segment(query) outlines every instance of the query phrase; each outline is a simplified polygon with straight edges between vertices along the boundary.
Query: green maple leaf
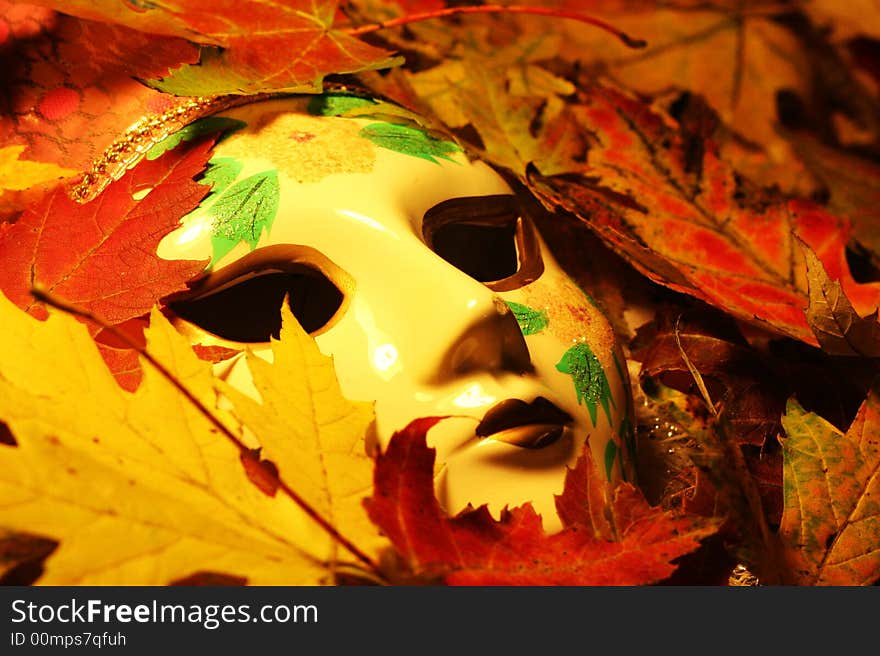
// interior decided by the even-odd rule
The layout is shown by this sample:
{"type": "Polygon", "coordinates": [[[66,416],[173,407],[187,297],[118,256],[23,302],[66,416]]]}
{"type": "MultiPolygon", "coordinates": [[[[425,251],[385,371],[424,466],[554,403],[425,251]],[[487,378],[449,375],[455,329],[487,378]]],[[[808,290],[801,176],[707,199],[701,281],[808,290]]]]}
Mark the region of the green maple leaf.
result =
{"type": "Polygon", "coordinates": [[[517,321],[524,336],[532,335],[542,331],[549,325],[549,319],[546,312],[542,310],[536,310],[525,305],[509,301],[506,301],[507,304],[513,313],[517,321]]]}
{"type": "Polygon", "coordinates": [[[790,567],[796,585],[834,585],[838,586],[871,585],[880,577],[880,440],[880,390],[876,382],[845,433],[817,414],[808,412],[793,399],[788,401],[782,423],[786,437],[778,439],[782,447],[784,509],[779,530],[783,556],[790,567]]]}
{"type": "Polygon", "coordinates": [[[377,122],[366,126],[361,130],[360,135],[368,139],[376,145],[396,152],[422,158],[437,164],[437,157],[453,161],[449,154],[463,151],[457,144],[433,137],[420,128],[399,124],[377,122]]]}
{"type": "Polygon", "coordinates": [[[253,251],[256,246],[264,229],[270,230],[278,209],[280,195],[277,171],[269,170],[250,176],[226,189],[209,210],[214,219],[212,234],[212,243],[214,254],[212,265],[219,260],[241,242],[247,243],[253,251]]]}
{"type": "Polygon", "coordinates": [[[611,419],[610,408],[614,403],[607,377],[597,357],[586,343],[578,343],[567,350],[556,366],[557,370],[572,377],[577,395],[578,402],[587,406],[594,427],[597,422],[597,408],[600,403],[610,423],[611,419]]]}

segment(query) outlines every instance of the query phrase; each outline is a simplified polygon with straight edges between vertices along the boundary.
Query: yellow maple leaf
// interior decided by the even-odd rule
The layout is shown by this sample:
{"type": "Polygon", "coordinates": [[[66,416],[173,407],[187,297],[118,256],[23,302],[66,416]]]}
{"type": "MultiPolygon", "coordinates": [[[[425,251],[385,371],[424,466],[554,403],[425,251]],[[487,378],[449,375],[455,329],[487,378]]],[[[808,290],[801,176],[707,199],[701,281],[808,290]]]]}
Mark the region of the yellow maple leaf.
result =
{"type": "Polygon", "coordinates": [[[553,175],[578,172],[584,168],[582,158],[585,146],[583,139],[577,132],[573,118],[559,96],[574,93],[574,87],[566,81],[531,63],[529,58],[545,51],[530,41],[505,50],[491,58],[467,50],[459,59],[452,59],[426,71],[407,75],[409,82],[441,120],[451,127],[473,126],[481,137],[486,159],[524,176],[528,166],[533,163],[543,175],[553,175]]]}
{"type": "Polygon", "coordinates": [[[261,398],[260,403],[218,380],[218,390],[232,401],[237,415],[255,435],[262,448],[261,455],[278,465],[280,478],[289,485],[348,539],[373,556],[387,543],[369,519],[362,502],[372,491],[374,461],[366,452],[365,436],[374,416],[371,403],[349,401],[342,396],[331,359],[320,352],[314,340],[302,330],[286,303],[282,307],[283,326],[280,341],[272,340],[273,363],[248,353],[248,365],[261,398]]]}
{"type": "MultiPolygon", "coordinates": [[[[61,545],[46,562],[43,584],[165,584],[200,571],[216,571],[243,577],[251,584],[315,584],[329,582],[335,551],[334,541],[288,495],[267,496],[249,481],[241,464],[241,449],[213,425],[182,393],[150,366],[145,366],[143,383],[134,395],[120,389],[108,371],[84,326],[72,318],[55,312],[44,323],[27,316],[0,294],[0,322],[4,327],[4,339],[0,343],[0,418],[10,427],[19,447],[0,446],[0,525],[10,530],[41,535],[59,540],[61,545]]],[[[231,416],[215,409],[217,397],[209,365],[195,358],[188,342],[173,329],[159,312],[154,310],[147,336],[149,350],[186,388],[227,426],[236,426],[231,416]]],[[[317,401],[310,398],[302,403],[316,407],[317,401]]],[[[282,468],[290,464],[279,458],[275,463],[282,468]]],[[[352,560],[345,551],[339,560],[352,560]]]]}
{"type": "Polygon", "coordinates": [[[808,97],[810,74],[807,58],[795,35],[760,14],[761,2],[755,2],[734,10],[723,5],[703,11],[690,8],[659,10],[649,4],[636,2],[622,2],[609,7],[596,5],[602,17],[627,33],[639,36],[648,42],[647,49],[636,51],[565,22],[559,26],[565,37],[562,56],[599,69],[624,86],[643,94],[656,95],[671,89],[687,89],[704,96],[726,123],[751,140],[766,147],[771,158],[779,163],[788,155],[784,141],[776,133],[776,93],[784,88],[808,97]]]}
{"type": "Polygon", "coordinates": [[[0,196],[7,190],[21,191],[42,184],[62,179],[74,175],[77,171],[64,168],[53,163],[41,162],[18,159],[27,146],[21,145],[11,145],[0,148],[0,196]]]}

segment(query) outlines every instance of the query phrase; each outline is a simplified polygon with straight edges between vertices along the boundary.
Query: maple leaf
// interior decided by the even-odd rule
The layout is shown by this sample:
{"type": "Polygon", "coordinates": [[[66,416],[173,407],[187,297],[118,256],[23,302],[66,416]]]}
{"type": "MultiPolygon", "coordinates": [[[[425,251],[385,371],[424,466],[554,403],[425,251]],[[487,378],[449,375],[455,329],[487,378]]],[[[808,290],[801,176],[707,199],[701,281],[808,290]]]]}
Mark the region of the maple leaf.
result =
{"type": "Polygon", "coordinates": [[[806,201],[776,199],[771,196],[751,197],[733,171],[719,160],[712,141],[702,142],[701,151],[685,150],[682,138],[661,115],[642,103],[610,87],[598,86],[580,92],[577,113],[581,128],[598,137],[588,153],[587,168],[583,176],[530,176],[531,187],[549,206],[561,206],[585,219],[602,239],[654,281],[709,302],[739,318],[767,327],[814,345],[818,344],[803,314],[807,304],[806,266],[794,238],[799,237],[815,251],[831,277],[838,279],[857,310],[867,315],[880,303],[880,285],[859,284],[851,277],[845,255],[849,223],[806,201]]]}
{"type": "Polygon", "coordinates": [[[130,348],[113,348],[98,342],[99,351],[105,363],[121,387],[130,392],[135,392],[142,379],[142,372],[137,352],[130,348]]]}
{"type": "Polygon", "coordinates": [[[829,194],[828,207],[830,211],[849,218],[853,225],[853,237],[870,252],[875,261],[880,261],[880,232],[877,227],[880,216],[880,165],[840,149],[824,145],[808,134],[801,132],[791,135],[791,142],[798,157],[806,166],[825,186],[829,194]]]}
{"type": "MultiPolygon", "coordinates": [[[[61,544],[46,562],[41,584],[166,584],[204,570],[244,577],[252,584],[314,584],[328,580],[328,563],[334,562],[330,537],[287,495],[268,496],[249,481],[241,462],[243,450],[220,432],[195,405],[153,367],[145,367],[143,383],[134,395],[121,390],[108,372],[84,326],[68,316],[51,311],[46,321],[36,321],[0,296],[4,339],[0,344],[0,413],[19,445],[0,448],[0,493],[5,501],[0,512],[0,526],[57,539],[61,544]]],[[[231,417],[216,408],[217,397],[209,364],[198,360],[186,339],[177,333],[158,311],[153,312],[147,332],[148,349],[189,392],[227,426],[236,427],[231,417]]]]}
{"type": "Polygon", "coordinates": [[[560,532],[550,536],[543,532],[541,520],[529,504],[502,512],[500,520],[493,520],[486,506],[463,512],[451,519],[444,514],[434,494],[432,479],[435,451],[426,446],[425,434],[440,418],[415,420],[405,429],[395,434],[385,452],[377,457],[373,497],[366,502],[370,516],[389,538],[402,558],[415,574],[425,577],[442,577],[452,585],[632,585],[650,583],[667,577],[675,568],[670,561],[697,548],[700,539],[714,532],[716,523],[692,517],[676,517],[657,508],[651,508],[633,485],[623,484],[609,494],[593,466],[588,449],[566,479],[566,486],[558,502],[562,517],[570,523],[560,532]],[[607,509],[601,505],[609,495],[612,501],[607,509]]]}
{"type": "Polygon", "coordinates": [[[450,127],[455,128],[471,125],[478,132],[481,142],[477,148],[487,160],[522,175],[531,163],[547,176],[582,171],[586,140],[574,123],[569,110],[560,97],[573,93],[574,87],[568,82],[532,65],[532,61],[553,52],[553,45],[545,37],[534,41],[525,40],[490,56],[469,50],[431,69],[407,76],[413,88],[436,115],[450,127]],[[541,84],[535,84],[533,80],[541,70],[541,84]]]}
{"type": "MultiPolygon", "coordinates": [[[[197,49],[183,39],[156,38],[128,28],[69,17],[39,7],[0,0],[0,33],[6,36],[0,56],[0,96],[6,109],[0,117],[0,147],[25,147],[19,154],[19,161],[60,165],[68,176],[68,170],[83,171],[138,117],[151,112],[160,113],[186,101],[151,90],[133,79],[134,75],[158,76],[166,73],[169,66],[196,61],[197,49]]],[[[5,211],[19,211],[31,197],[4,199],[5,211]]]]}
{"type": "Polygon", "coordinates": [[[195,344],[193,347],[195,354],[201,359],[216,363],[226,360],[238,354],[241,350],[231,348],[222,346],[214,345],[195,344]]]}
{"type": "Polygon", "coordinates": [[[825,271],[820,260],[808,246],[802,245],[806,256],[810,303],[806,311],[806,317],[820,345],[825,352],[834,355],[880,357],[880,326],[876,310],[868,317],[861,317],[855,310],[841,287],[839,281],[832,281],[825,271]]]}
{"type": "Polygon", "coordinates": [[[10,146],[0,147],[0,198],[9,190],[25,190],[35,186],[57,181],[73,175],[78,171],[64,168],[53,163],[45,163],[19,159],[25,149],[25,145],[12,145],[10,146]]]}
{"type": "Polygon", "coordinates": [[[640,94],[654,96],[671,88],[688,89],[703,95],[720,114],[724,121],[749,140],[764,145],[773,156],[786,151],[784,141],[777,135],[777,93],[784,90],[807,98],[811,89],[809,59],[795,32],[772,20],[774,11],[781,12],[777,5],[760,0],[747,2],[672,6],[641,0],[625,0],[613,3],[578,0],[548,0],[545,4],[594,11],[626,32],[639,35],[649,43],[644,50],[635,53],[608,39],[599,40],[592,32],[563,23],[559,27],[563,40],[562,56],[603,73],[618,83],[640,94]]]}
{"type": "MultiPolygon", "coordinates": [[[[540,122],[529,123],[529,116],[538,108],[547,113],[548,121],[557,119],[555,107],[543,107],[547,100],[573,93],[572,83],[553,73],[572,66],[594,77],[599,75],[641,95],[656,98],[677,89],[702,94],[746,143],[761,144],[773,174],[782,176],[792,157],[787,142],[777,134],[777,97],[781,91],[806,98],[812,92],[810,60],[796,32],[771,19],[778,8],[757,3],[672,7],[652,1],[588,2],[581,0],[540,0],[532,4],[554,10],[597,13],[623,31],[643,38],[648,44],[644,50],[635,50],[594,30],[584,30],[574,21],[556,20],[549,31],[546,22],[527,17],[502,16],[495,20],[470,17],[467,27],[443,31],[430,25],[411,25],[412,36],[382,34],[405,52],[414,52],[440,64],[429,68],[421,65],[411,80],[447,124],[463,123],[462,111],[481,119],[483,130],[472,120],[489,148],[501,160],[498,137],[507,149],[508,169],[510,156],[527,156],[542,139],[540,122]],[[481,86],[486,93],[474,95],[467,87],[481,86]],[[454,103],[441,98],[451,86],[454,103]]],[[[573,142],[571,131],[566,139],[548,140],[552,145],[576,151],[583,146],[573,142]]],[[[557,124],[557,131],[566,131],[567,120],[557,124]]]]}
{"type": "Polygon", "coordinates": [[[145,315],[108,328],[103,328],[95,334],[94,338],[100,353],[109,369],[123,389],[132,392],[136,390],[142,378],[138,349],[142,349],[146,346],[144,332],[149,324],[149,314],[145,315]]]}
{"type": "MultiPolygon", "coordinates": [[[[688,140],[709,140],[716,144],[720,159],[750,180],[757,181],[765,188],[777,188],[785,195],[804,198],[817,197],[823,192],[822,185],[813,167],[808,167],[797,152],[797,146],[791,142],[791,138],[780,129],[779,133],[787,139],[782,147],[776,143],[764,145],[747,140],[723,123],[717,112],[696,91],[689,91],[656,99],[654,103],[669,113],[681,125],[682,131],[688,140]]],[[[832,212],[841,213],[831,207],[832,212]]]]}
{"type": "Polygon", "coordinates": [[[784,510],[780,532],[785,555],[795,573],[797,584],[842,585],[871,585],[880,578],[880,513],[876,499],[880,493],[880,450],[878,389],[874,386],[845,434],[817,415],[805,412],[795,400],[789,401],[783,421],[786,437],[780,438],[784,459],[784,510]]]}
{"type": "Polygon", "coordinates": [[[63,188],[57,188],[35,206],[29,208],[14,225],[0,225],[0,259],[4,264],[0,277],[0,288],[17,306],[41,316],[44,310],[30,296],[30,289],[37,286],[63,297],[114,324],[143,315],[162,297],[186,288],[185,283],[203,270],[206,262],[160,259],[155,255],[160,240],[178,226],[182,216],[197,205],[210,189],[192,180],[204,169],[213,139],[185,145],[154,160],[145,160],[107,188],[97,200],[81,205],[69,198],[63,188]]]}
{"type": "Polygon", "coordinates": [[[394,0],[394,4],[398,5],[404,10],[408,12],[420,12],[443,9],[446,6],[444,0],[394,0]]]}
{"type": "Polygon", "coordinates": [[[113,22],[147,33],[184,38],[202,45],[200,61],[195,65],[184,65],[152,83],[161,90],[179,95],[214,95],[228,93],[252,93],[270,90],[320,90],[323,76],[333,73],[346,73],[386,67],[401,63],[400,59],[333,27],[338,0],[200,0],[152,2],[137,8],[116,2],[84,0],[40,0],[39,3],[83,18],[113,22]]]}
{"type": "Polygon", "coordinates": [[[297,490],[303,499],[362,549],[375,553],[383,544],[363,509],[362,500],[369,494],[373,472],[373,460],[367,453],[365,437],[373,416],[371,403],[349,401],[343,397],[336,379],[331,359],[320,352],[314,340],[306,334],[292,314],[287,302],[282,305],[282,328],[280,341],[272,339],[272,363],[249,352],[247,360],[260,401],[256,401],[224,383],[218,381],[218,391],[232,400],[237,415],[249,429],[256,433],[262,455],[280,466],[281,479],[297,490]]]}
{"type": "Polygon", "coordinates": [[[470,124],[478,131],[485,150],[496,163],[518,173],[523,173],[527,164],[534,159],[537,140],[528,129],[537,109],[537,101],[514,99],[505,94],[503,79],[499,79],[499,69],[503,71],[505,66],[494,63],[474,57],[460,61],[453,60],[410,79],[414,88],[422,97],[430,98],[430,107],[452,128],[470,124]]]}
{"type": "Polygon", "coordinates": [[[643,377],[635,390],[636,423],[640,430],[639,443],[640,456],[639,485],[649,499],[658,500],[671,504],[677,500],[683,510],[706,516],[720,516],[715,491],[709,486],[700,486],[700,471],[694,467],[690,455],[696,451],[699,444],[707,443],[707,417],[693,397],[663,384],[662,379],[643,377]]]}

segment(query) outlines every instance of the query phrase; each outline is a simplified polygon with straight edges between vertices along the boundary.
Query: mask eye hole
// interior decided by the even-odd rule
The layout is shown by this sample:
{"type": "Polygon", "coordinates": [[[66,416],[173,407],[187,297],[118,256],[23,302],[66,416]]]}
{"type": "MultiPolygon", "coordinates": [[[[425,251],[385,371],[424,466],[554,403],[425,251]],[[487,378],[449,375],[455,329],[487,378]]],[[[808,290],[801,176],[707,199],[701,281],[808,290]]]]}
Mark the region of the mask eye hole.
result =
{"type": "Polygon", "coordinates": [[[348,275],[319,253],[307,247],[290,245],[261,249],[200,281],[187,297],[169,301],[168,306],[176,317],[221,340],[239,343],[264,343],[279,337],[281,328],[281,308],[286,296],[291,312],[305,331],[314,335],[329,329],[344,313],[353,288],[353,282],[348,275]]]}
{"type": "Polygon", "coordinates": [[[515,223],[504,225],[484,225],[464,223],[450,223],[439,227],[433,232],[432,246],[435,253],[454,266],[480,282],[491,282],[510,277],[517,272],[519,265],[516,241],[517,227],[515,223]]]}
{"type": "Polygon", "coordinates": [[[223,339],[239,342],[254,343],[269,341],[270,337],[279,338],[281,326],[281,307],[286,295],[293,314],[306,332],[313,333],[321,329],[336,314],[342,303],[342,294],[338,288],[319,272],[292,273],[288,272],[270,272],[233,283],[220,290],[195,299],[170,304],[171,309],[181,318],[223,339]]]}
{"type": "Polygon", "coordinates": [[[507,291],[519,288],[537,279],[543,271],[543,263],[534,229],[528,219],[522,216],[514,195],[492,195],[490,196],[452,198],[438,204],[427,211],[423,219],[422,230],[425,242],[434,252],[455,267],[496,291],[507,291]]]}

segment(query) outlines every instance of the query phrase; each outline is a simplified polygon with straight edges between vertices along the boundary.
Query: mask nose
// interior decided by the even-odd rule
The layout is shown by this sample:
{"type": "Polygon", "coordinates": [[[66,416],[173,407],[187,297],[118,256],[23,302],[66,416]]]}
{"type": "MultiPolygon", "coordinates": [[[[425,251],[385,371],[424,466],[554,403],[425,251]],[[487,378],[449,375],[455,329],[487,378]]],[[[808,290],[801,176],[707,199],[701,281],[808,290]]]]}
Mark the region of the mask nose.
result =
{"type": "Polygon", "coordinates": [[[439,383],[475,372],[504,372],[518,374],[534,372],[525,340],[514,315],[504,301],[493,295],[487,302],[493,304],[482,316],[466,327],[445,352],[432,382],[439,383]]]}

